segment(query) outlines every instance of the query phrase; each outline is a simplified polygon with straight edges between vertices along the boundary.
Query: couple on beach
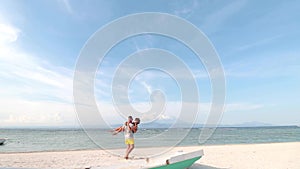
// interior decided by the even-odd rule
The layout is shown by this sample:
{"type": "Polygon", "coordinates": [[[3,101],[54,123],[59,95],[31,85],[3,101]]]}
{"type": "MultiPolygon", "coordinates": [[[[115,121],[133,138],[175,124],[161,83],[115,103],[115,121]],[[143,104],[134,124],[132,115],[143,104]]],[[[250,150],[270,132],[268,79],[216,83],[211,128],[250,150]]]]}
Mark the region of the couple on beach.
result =
{"type": "Polygon", "coordinates": [[[133,134],[137,132],[138,128],[138,124],[140,123],[140,119],[139,118],[135,118],[134,122],[132,116],[128,116],[128,118],[124,125],[115,129],[114,128],[113,135],[119,134],[118,133],[123,131],[125,136],[125,143],[127,146],[127,147],[124,159],[125,158],[127,160],[130,153],[134,148],[134,138],[133,134]]]}

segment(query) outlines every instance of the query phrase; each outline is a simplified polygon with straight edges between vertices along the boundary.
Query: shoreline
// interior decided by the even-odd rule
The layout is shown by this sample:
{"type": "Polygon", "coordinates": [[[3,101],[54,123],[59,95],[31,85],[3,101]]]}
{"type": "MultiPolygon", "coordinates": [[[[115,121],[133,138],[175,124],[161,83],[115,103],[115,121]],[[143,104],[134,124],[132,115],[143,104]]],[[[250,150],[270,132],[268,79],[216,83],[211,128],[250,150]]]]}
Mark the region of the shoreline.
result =
{"type": "Polygon", "coordinates": [[[187,146],[176,147],[162,155],[158,156],[150,157],[150,162],[146,163],[147,154],[158,152],[165,149],[161,147],[141,148],[137,147],[131,154],[135,158],[131,160],[124,160],[122,156],[125,149],[103,150],[82,150],[47,152],[15,153],[0,153],[0,167],[9,168],[13,167],[30,168],[91,168],[112,168],[116,169],[121,168],[130,168],[134,167],[139,168],[144,168],[151,165],[160,164],[170,157],[175,155],[179,152],[189,152],[201,149],[204,151],[204,156],[193,165],[190,169],[211,169],[230,168],[234,169],[247,168],[266,168],[279,169],[283,168],[296,169],[300,169],[300,151],[300,142],[288,142],[284,143],[245,144],[223,145],[187,146]],[[119,153],[119,157],[108,152],[109,151],[119,153]]]}
{"type": "MultiPolygon", "coordinates": [[[[83,149],[65,150],[53,150],[39,151],[35,151],[17,152],[0,152],[0,154],[18,154],[35,153],[52,152],[72,152],[77,151],[75,152],[86,151],[100,151],[98,150],[104,151],[108,151],[113,150],[113,151],[125,149],[125,145],[124,144],[124,148],[119,148],[101,149],[102,148],[94,149],[83,149]]],[[[183,147],[181,148],[190,147],[202,147],[219,146],[229,146],[246,145],[254,145],[269,144],[273,144],[290,143],[300,143],[300,140],[299,142],[295,141],[286,141],[284,142],[272,142],[254,143],[243,143],[235,144],[237,143],[231,144],[212,144],[194,145],[186,145],[174,146],[177,147],[183,147]]],[[[140,149],[145,149],[152,148],[154,147],[140,147],[136,146],[135,149],[142,148],[140,149]]],[[[167,148],[164,146],[155,146],[155,148],[167,148]]],[[[4,145],[6,144],[2,145],[0,146],[6,146],[4,145]]]]}
{"type": "MultiPolygon", "coordinates": [[[[114,128],[115,127],[121,126],[124,124],[114,124],[112,128],[108,128],[96,127],[85,128],[85,129],[80,126],[78,127],[54,127],[48,126],[26,127],[22,126],[24,127],[0,127],[0,131],[2,128],[3,130],[8,129],[17,130],[15,129],[26,130],[89,130],[87,129],[96,130],[110,130],[114,128]]],[[[300,126],[299,126],[295,124],[291,124],[289,125],[274,125],[256,126],[248,126],[230,125],[225,125],[217,126],[217,128],[276,128],[280,127],[280,128],[284,127],[291,128],[300,128],[300,126]]],[[[193,128],[187,127],[170,128],[166,127],[153,127],[139,128],[142,129],[192,129],[211,128],[210,126],[204,127],[204,125],[202,125],[198,127],[191,127],[193,128]]]]}

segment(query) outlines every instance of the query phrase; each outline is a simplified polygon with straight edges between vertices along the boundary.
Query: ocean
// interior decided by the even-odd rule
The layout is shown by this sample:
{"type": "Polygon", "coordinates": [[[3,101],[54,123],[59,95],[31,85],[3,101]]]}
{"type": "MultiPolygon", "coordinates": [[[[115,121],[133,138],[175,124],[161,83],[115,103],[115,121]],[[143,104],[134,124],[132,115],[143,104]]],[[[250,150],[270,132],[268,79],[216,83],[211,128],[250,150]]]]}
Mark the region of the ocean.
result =
{"type": "MultiPolygon", "coordinates": [[[[236,128],[232,127],[226,128],[217,128],[213,134],[204,144],[200,144],[198,140],[202,128],[186,129],[140,129],[135,135],[135,143],[136,147],[145,147],[172,146],[176,145],[181,146],[210,145],[239,144],[273,143],[282,142],[300,142],[300,127],[294,126],[289,127],[262,127],[236,128]],[[180,138],[184,136],[184,140],[180,138]]],[[[55,151],[80,150],[105,149],[124,148],[124,137],[122,133],[114,136],[107,130],[103,129],[92,129],[88,131],[89,135],[92,136],[93,140],[86,134],[86,132],[80,129],[0,129],[0,138],[6,138],[7,140],[5,144],[0,147],[0,153],[21,152],[32,152],[55,151]]]]}

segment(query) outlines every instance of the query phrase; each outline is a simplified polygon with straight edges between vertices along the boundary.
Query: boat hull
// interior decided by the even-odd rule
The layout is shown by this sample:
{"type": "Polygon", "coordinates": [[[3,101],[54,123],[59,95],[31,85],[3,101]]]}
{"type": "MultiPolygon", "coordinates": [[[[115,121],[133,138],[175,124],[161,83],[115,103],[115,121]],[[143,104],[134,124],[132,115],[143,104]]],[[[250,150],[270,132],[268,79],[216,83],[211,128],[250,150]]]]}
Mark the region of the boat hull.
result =
{"type": "Polygon", "coordinates": [[[6,140],[4,139],[0,139],[0,145],[3,145],[6,140]]]}
{"type": "Polygon", "coordinates": [[[200,157],[196,157],[182,161],[170,164],[160,166],[151,168],[148,169],[183,169],[187,168],[191,166],[198,160],[203,156],[198,156],[200,157]]]}

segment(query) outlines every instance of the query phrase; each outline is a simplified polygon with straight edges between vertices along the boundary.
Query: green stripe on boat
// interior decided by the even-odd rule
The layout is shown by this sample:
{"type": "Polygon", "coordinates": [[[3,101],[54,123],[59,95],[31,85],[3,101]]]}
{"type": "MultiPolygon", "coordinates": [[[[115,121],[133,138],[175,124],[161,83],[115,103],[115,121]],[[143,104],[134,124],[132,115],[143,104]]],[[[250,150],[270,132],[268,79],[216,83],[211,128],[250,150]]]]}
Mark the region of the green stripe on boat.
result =
{"type": "Polygon", "coordinates": [[[165,164],[152,167],[148,168],[151,169],[183,169],[187,168],[191,166],[204,155],[203,150],[200,150],[196,151],[179,155],[171,157],[170,159],[166,160],[166,162],[165,164]]]}
{"type": "Polygon", "coordinates": [[[193,164],[202,157],[200,156],[201,157],[197,157],[190,159],[189,159],[175,163],[161,166],[157,167],[149,168],[150,169],[184,169],[189,167],[193,164]]]}

